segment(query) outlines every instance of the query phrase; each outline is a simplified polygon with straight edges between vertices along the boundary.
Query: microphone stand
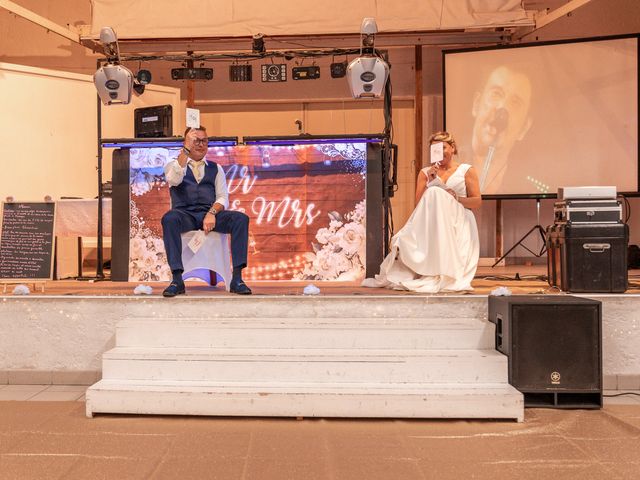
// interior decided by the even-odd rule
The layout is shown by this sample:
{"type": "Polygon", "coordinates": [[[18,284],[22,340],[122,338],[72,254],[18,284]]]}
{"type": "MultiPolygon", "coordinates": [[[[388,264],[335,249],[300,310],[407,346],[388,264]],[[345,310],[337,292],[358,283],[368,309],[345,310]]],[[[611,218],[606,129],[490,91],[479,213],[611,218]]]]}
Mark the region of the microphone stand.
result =
{"type": "Polygon", "coordinates": [[[503,107],[496,109],[493,119],[490,123],[496,131],[492,144],[488,148],[488,150],[482,170],[479,182],[480,190],[482,192],[486,183],[490,167],[496,148],[496,146],[500,138],[508,126],[509,118],[509,112],[503,107]]]}
{"type": "Polygon", "coordinates": [[[540,224],[540,198],[536,198],[536,207],[537,223],[503,255],[492,265],[492,268],[499,264],[506,257],[517,247],[520,246],[538,258],[544,255],[547,249],[546,242],[546,233],[544,229],[540,224]],[[536,252],[527,247],[523,242],[528,236],[536,231],[539,233],[542,240],[542,246],[539,252],[536,252]]]}
{"type": "Polygon", "coordinates": [[[488,174],[490,166],[495,150],[495,146],[491,145],[488,149],[488,151],[482,170],[479,183],[481,192],[484,188],[484,187],[488,174]]]}

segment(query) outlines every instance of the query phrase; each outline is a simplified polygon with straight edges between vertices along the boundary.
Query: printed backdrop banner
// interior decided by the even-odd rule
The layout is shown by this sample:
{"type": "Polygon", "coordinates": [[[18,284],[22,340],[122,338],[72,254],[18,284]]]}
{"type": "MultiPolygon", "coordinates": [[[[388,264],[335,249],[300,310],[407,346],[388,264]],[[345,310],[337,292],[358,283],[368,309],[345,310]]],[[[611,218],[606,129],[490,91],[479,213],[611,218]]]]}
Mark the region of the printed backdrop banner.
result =
{"type": "MultiPolygon", "coordinates": [[[[252,280],[321,280],[356,281],[364,278],[365,252],[365,201],[367,145],[363,142],[285,146],[252,146],[210,147],[206,160],[217,162],[224,169],[229,190],[230,209],[245,212],[250,218],[249,255],[245,278],[252,280]]],[[[164,165],[178,156],[180,148],[135,148],[130,150],[130,220],[129,281],[167,281],[170,277],[162,240],[161,217],[170,207],[169,189],[164,176],[164,165]]]]}

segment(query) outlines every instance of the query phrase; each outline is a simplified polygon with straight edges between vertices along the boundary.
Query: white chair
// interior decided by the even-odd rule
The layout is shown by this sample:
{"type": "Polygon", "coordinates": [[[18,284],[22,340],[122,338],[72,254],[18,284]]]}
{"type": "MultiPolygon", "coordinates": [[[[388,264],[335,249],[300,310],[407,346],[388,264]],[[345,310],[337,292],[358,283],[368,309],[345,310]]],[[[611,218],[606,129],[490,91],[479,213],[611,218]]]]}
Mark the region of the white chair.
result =
{"type": "Polygon", "coordinates": [[[216,285],[220,280],[224,281],[226,290],[229,291],[232,274],[230,249],[229,242],[229,235],[216,232],[210,232],[206,235],[204,243],[195,255],[188,245],[196,231],[190,231],[181,235],[182,241],[182,258],[184,271],[183,275],[183,279],[194,278],[198,278],[211,285],[216,285]]]}

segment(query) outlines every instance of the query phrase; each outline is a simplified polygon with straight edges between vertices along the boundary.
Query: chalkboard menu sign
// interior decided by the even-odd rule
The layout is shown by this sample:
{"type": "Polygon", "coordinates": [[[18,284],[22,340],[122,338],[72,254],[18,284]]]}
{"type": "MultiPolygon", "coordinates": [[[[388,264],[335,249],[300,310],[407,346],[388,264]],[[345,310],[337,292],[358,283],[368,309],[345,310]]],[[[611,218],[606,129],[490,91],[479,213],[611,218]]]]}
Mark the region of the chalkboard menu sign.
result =
{"type": "Polygon", "coordinates": [[[0,280],[43,280],[52,278],[54,237],[55,203],[17,203],[3,203],[2,214],[0,221],[0,280]]]}

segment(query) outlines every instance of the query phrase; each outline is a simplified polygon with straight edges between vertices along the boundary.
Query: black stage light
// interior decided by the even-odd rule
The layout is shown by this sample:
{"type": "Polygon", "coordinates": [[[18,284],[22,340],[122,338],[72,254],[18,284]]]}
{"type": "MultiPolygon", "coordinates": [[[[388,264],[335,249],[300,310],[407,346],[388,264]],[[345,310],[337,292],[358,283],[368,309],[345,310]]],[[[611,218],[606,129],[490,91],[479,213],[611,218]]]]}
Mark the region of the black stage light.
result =
{"type": "Polygon", "coordinates": [[[148,70],[142,69],[144,70],[139,70],[136,76],[137,79],[139,84],[144,85],[151,83],[152,77],[152,73],[148,70]]]}
{"type": "Polygon", "coordinates": [[[186,80],[205,81],[213,79],[213,68],[176,68],[171,70],[171,76],[173,80],[186,80]]]}
{"type": "Polygon", "coordinates": [[[330,64],[330,69],[332,79],[333,78],[341,78],[345,77],[347,69],[347,61],[343,61],[345,62],[334,63],[336,62],[330,64]]]}
{"type": "Polygon", "coordinates": [[[264,35],[265,34],[259,33],[253,36],[252,47],[252,52],[255,53],[265,53],[266,49],[265,50],[264,35]]]}
{"type": "Polygon", "coordinates": [[[320,78],[320,68],[317,66],[303,66],[299,67],[292,67],[292,79],[297,80],[316,79],[320,78]]]}
{"type": "Polygon", "coordinates": [[[229,68],[229,80],[232,82],[252,82],[252,65],[231,65],[229,68]]]}
{"type": "Polygon", "coordinates": [[[287,81],[287,64],[262,64],[261,67],[261,76],[262,82],[283,82],[287,81]]]}

